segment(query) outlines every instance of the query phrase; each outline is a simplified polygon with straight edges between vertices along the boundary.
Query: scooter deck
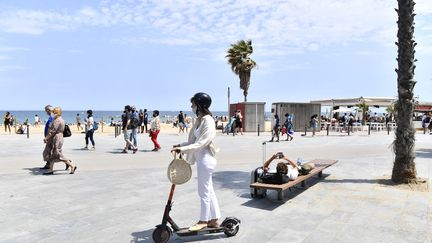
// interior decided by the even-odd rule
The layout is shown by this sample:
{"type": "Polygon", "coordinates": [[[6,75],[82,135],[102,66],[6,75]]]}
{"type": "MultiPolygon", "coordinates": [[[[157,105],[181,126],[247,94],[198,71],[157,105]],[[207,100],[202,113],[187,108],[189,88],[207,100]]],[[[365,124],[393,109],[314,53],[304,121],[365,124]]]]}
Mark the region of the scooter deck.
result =
{"type": "Polygon", "coordinates": [[[197,231],[190,231],[189,228],[182,228],[178,231],[175,232],[177,235],[182,236],[202,235],[206,234],[219,233],[224,231],[224,227],[220,227],[214,228],[207,227],[197,231]]]}

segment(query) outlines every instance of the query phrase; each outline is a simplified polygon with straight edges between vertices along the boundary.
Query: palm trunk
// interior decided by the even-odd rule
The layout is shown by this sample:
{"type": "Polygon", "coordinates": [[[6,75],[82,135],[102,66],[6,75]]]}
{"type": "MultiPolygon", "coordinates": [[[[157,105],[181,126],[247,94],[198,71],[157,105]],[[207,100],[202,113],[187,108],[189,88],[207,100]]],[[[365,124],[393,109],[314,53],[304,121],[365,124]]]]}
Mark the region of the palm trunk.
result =
{"type": "Polygon", "coordinates": [[[247,102],[248,89],[250,84],[250,78],[251,70],[243,70],[239,73],[240,83],[240,88],[243,89],[244,101],[245,102],[247,102]]]}
{"type": "Polygon", "coordinates": [[[415,140],[415,130],[412,121],[414,107],[413,90],[415,85],[414,76],[415,65],[414,48],[416,44],[413,38],[414,28],[414,6],[415,4],[413,0],[398,0],[399,7],[397,10],[399,18],[398,21],[398,42],[396,43],[398,47],[398,70],[396,68],[398,85],[398,100],[395,106],[397,114],[396,119],[397,124],[396,137],[393,143],[393,147],[395,154],[395,159],[392,174],[392,181],[400,183],[408,183],[416,179],[415,156],[414,150],[415,140]]]}

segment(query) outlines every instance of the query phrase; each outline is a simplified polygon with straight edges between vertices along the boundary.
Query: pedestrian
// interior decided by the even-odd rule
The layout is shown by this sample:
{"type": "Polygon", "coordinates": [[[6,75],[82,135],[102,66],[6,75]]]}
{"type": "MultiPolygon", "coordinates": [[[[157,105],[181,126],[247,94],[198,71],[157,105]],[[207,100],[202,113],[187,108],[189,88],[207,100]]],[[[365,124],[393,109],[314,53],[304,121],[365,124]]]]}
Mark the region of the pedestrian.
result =
{"type": "Polygon", "coordinates": [[[39,127],[40,118],[39,117],[36,113],[35,115],[34,120],[34,125],[35,127],[39,127]]]}
{"type": "Polygon", "coordinates": [[[185,112],[184,117],[184,124],[186,133],[190,132],[189,131],[189,127],[190,119],[188,118],[190,118],[185,112]]]}
{"type": "Polygon", "coordinates": [[[139,127],[140,122],[139,121],[139,116],[138,111],[137,111],[135,106],[133,104],[131,107],[131,113],[130,124],[131,132],[130,139],[136,149],[137,149],[137,135],[139,127]]]}
{"type": "Polygon", "coordinates": [[[142,109],[140,109],[138,114],[139,116],[139,126],[138,133],[143,133],[144,131],[144,113],[142,109]]]}
{"type": "Polygon", "coordinates": [[[161,149],[161,147],[158,142],[157,139],[158,135],[160,131],[160,123],[159,112],[158,110],[154,110],[153,113],[153,118],[150,123],[150,135],[151,139],[154,144],[154,149],[151,151],[157,151],[161,149]]]}
{"type": "MultiPolygon", "coordinates": [[[[312,136],[315,136],[316,130],[318,126],[318,118],[317,120],[318,115],[316,114],[315,113],[312,117],[311,115],[310,126],[312,129],[312,136]]],[[[346,121],[349,119],[344,120],[346,121]]]]}
{"type": "Polygon", "coordinates": [[[93,111],[91,110],[87,110],[87,118],[85,119],[87,131],[86,132],[85,139],[86,145],[84,148],[84,149],[88,149],[89,141],[90,140],[92,145],[92,149],[95,150],[95,144],[93,136],[94,134],[94,124],[93,111]]]}
{"type": "Polygon", "coordinates": [[[286,141],[290,141],[293,140],[294,128],[292,122],[293,116],[288,113],[285,114],[286,119],[284,125],[286,129],[287,137],[286,141]]]}
{"type": "Polygon", "coordinates": [[[4,116],[3,119],[3,123],[5,128],[5,132],[6,134],[7,130],[9,130],[9,134],[11,134],[11,125],[12,123],[11,118],[12,120],[11,115],[9,111],[7,111],[4,116]]]}
{"type": "Polygon", "coordinates": [[[184,115],[182,111],[180,111],[177,117],[177,122],[179,129],[179,130],[178,134],[186,132],[185,131],[185,119],[184,115]]]}
{"type": "Polygon", "coordinates": [[[191,104],[192,110],[197,116],[196,121],[190,131],[187,142],[180,144],[174,145],[172,151],[179,153],[186,153],[189,163],[193,164],[196,162],[197,166],[198,184],[198,194],[200,198],[200,219],[196,224],[188,229],[192,231],[197,231],[207,227],[219,227],[218,220],[221,216],[217,198],[213,188],[212,179],[212,175],[217,163],[215,156],[217,149],[215,148],[214,141],[216,135],[216,131],[212,114],[209,110],[211,103],[211,98],[208,94],[199,92],[195,94],[191,99],[191,104]]]}
{"type": "Polygon", "coordinates": [[[132,149],[134,154],[139,150],[135,148],[130,139],[131,131],[130,123],[131,117],[131,107],[128,105],[126,105],[124,109],[124,111],[122,115],[122,132],[124,136],[125,143],[125,147],[122,152],[123,153],[127,153],[127,151],[130,147],[132,149]]]}
{"type": "MultiPolygon", "coordinates": [[[[54,108],[50,105],[46,105],[45,107],[45,111],[48,116],[49,116],[47,121],[45,125],[44,132],[44,137],[47,137],[49,129],[51,125],[54,120],[53,110],[54,108]]],[[[44,167],[41,167],[41,169],[49,169],[50,164],[47,160],[44,159],[48,157],[48,154],[44,154],[48,152],[48,149],[46,152],[44,149],[44,153],[43,155],[44,161],[46,161],[46,163],[44,167]]],[[[46,146],[52,147],[51,144],[46,144],[46,146]]]]}
{"type": "Polygon", "coordinates": [[[62,111],[60,107],[57,107],[53,109],[54,119],[51,125],[50,125],[48,133],[44,139],[44,143],[47,143],[43,154],[44,156],[44,160],[48,161],[49,165],[48,171],[42,174],[45,175],[53,175],[54,173],[53,169],[54,163],[59,162],[64,162],[66,165],[66,170],[70,167],[70,174],[74,174],[78,166],[74,166],[72,160],[65,158],[62,152],[62,148],[64,140],[63,137],[63,131],[65,127],[65,123],[61,116],[62,115],[62,111]]]}
{"type": "Polygon", "coordinates": [[[81,127],[81,119],[79,113],[77,113],[76,118],[77,130],[79,131],[84,129],[81,127]]]}
{"type": "Polygon", "coordinates": [[[241,112],[241,110],[237,110],[235,116],[235,123],[236,133],[240,132],[241,134],[242,135],[243,135],[243,131],[242,127],[243,119],[241,112]]]}
{"type": "Polygon", "coordinates": [[[147,128],[148,122],[148,116],[147,109],[144,109],[144,123],[145,133],[149,132],[148,131],[148,126],[147,128]]]}
{"type": "Polygon", "coordinates": [[[268,142],[273,142],[275,137],[277,138],[276,142],[279,142],[280,128],[280,120],[278,115],[276,113],[274,116],[274,125],[272,131],[273,129],[272,136],[272,137],[270,141],[268,142]]]}
{"type": "Polygon", "coordinates": [[[355,122],[355,118],[353,114],[351,112],[348,118],[348,128],[350,132],[354,132],[353,127],[355,122]]]}

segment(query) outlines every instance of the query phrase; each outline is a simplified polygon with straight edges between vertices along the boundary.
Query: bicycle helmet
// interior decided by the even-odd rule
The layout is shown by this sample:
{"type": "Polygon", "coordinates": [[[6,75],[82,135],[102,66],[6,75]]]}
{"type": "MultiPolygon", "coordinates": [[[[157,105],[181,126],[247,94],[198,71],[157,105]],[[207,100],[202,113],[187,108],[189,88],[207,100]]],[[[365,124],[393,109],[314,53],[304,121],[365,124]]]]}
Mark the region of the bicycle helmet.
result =
{"type": "Polygon", "coordinates": [[[210,106],[212,101],[210,96],[207,94],[202,92],[198,92],[200,93],[196,93],[191,99],[191,102],[193,102],[197,105],[199,109],[208,109],[210,106]]]}

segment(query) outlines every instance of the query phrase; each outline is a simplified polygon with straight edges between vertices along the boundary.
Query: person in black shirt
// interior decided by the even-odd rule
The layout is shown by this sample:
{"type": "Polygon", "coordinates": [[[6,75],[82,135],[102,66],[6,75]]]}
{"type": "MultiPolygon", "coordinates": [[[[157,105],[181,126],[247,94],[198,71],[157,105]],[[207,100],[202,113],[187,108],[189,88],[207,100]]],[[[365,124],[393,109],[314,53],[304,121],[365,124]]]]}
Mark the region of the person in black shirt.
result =
{"type": "Polygon", "coordinates": [[[275,118],[274,123],[272,135],[272,139],[269,141],[272,142],[274,141],[274,137],[278,138],[277,139],[276,142],[279,142],[280,123],[280,120],[278,115],[276,113],[274,117],[275,118]]]}
{"type": "Polygon", "coordinates": [[[144,109],[144,124],[146,134],[148,131],[148,126],[147,128],[148,122],[148,116],[147,109],[144,109]]]}
{"type": "Polygon", "coordinates": [[[185,131],[186,124],[185,123],[185,119],[184,115],[182,111],[180,111],[177,117],[179,129],[179,135],[181,131],[183,134],[185,131]]]}

